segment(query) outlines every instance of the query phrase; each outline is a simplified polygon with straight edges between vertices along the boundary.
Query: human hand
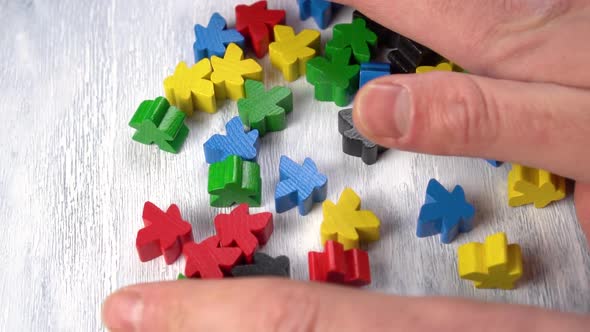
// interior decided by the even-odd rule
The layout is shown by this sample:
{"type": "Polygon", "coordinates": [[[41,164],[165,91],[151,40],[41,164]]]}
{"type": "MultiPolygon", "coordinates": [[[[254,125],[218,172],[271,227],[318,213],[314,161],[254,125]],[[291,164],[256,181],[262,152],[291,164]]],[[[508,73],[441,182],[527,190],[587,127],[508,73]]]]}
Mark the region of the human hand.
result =
{"type": "Polygon", "coordinates": [[[468,70],[471,74],[436,72],[419,75],[395,75],[374,80],[360,90],[355,100],[353,117],[356,126],[363,135],[381,145],[398,149],[443,155],[459,155],[514,162],[543,169],[576,180],[575,203],[578,219],[590,241],[590,45],[590,2],[582,0],[524,0],[502,1],[474,0],[470,1],[448,0],[444,1],[430,0],[409,1],[397,0],[335,0],[354,7],[381,24],[429,47],[468,70]]]}
{"type": "Polygon", "coordinates": [[[106,300],[103,312],[103,318],[107,327],[113,332],[132,331],[204,331],[237,332],[254,331],[258,332],[273,331],[283,332],[300,331],[385,331],[418,332],[427,331],[454,332],[474,330],[512,332],[533,331],[537,332],[574,331],[586,332],[590,322],[590,318],[579,315],[553,312],[525,306],[485,303],[455,298],[390,296],[373,292],[316,283],[291,281],[275,279],[237,279],[216,281],[202,280],[184,280],[131,286],[116,293],[106,300]]]}
{"type": "MultiPolygon", "coordinates": [[[[590,44],[586,41],[590,30],[590,3],[582,0],[524,0],[502,1],[472,0],[334,0],[353,6],[380,23],[434,49],[473,74],[435,72],[421,75],[397,75],[372,81],[360,91],[355,101],[354,118],[359,130],[367,137],[380,144],[399,149],[446,155],[461,155],[511,161],[545,169],[576,180],[575,201],[579,220],[590,240],[590,77],[590,44]]],[[[474,329],[492,331],[588,331],[590,317],[554,312],[523,306],[481,303],[462,299],[391,296],[329,285],[272,279],[225,281],[190,280],[130,286],[115,293],[104,302],[103,315],[105,325],[112,331],[317,331],[462,331],[474,329]]]]}

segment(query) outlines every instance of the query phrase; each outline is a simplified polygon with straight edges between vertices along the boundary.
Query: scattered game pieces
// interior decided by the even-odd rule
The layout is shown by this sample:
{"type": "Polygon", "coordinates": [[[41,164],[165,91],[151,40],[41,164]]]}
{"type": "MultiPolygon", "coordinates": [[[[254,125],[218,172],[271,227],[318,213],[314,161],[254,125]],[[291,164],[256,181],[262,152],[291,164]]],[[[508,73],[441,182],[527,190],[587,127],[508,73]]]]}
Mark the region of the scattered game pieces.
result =
{"type": "Polygon", "coordinates": [[[306,73],[306,67],[307,61],[311,59],[320,53],[320,35],[319,31],[307,29],[301,31],[299,34],[295,35],[292,27],[281,25],[275,25],[274,30],[275,42],[271,43],[269,47],[270,59],[272,65],[280,70],[287,81],[293,81],[306,73]]]}
{"type": "Polygon", "coordinates": [[[338,116],[338,128],[339,132],[342,136],[342,144],[343,152],[349,155],[359,157],[362,159],[365,164],[370,165],[376,163],[379,155],[387,149],[372,142],[363,137],[355,128],[352,117],[352,108],[339,111],[338,116]]]}
{"type": "Polygon", "coordinates": [[[484,244],[472,242],[460,246],[458,250],[458,271],[461,278],[473,281],[476,288],[496,288],[508,290],[513,289],[516,281],[521,278],[523,271],[521,248],[518,244],[507,244],[507,238],[505,233],[501,232],[486,237],[484,244]]]}
{"type": "Polygon", "coordinates": [[[489,164],[495,167],[500,167],[503,163],[503,162],[495,160],[486,160],[489,164]]]}
{"type": "Polygon", "coordinates": [[[154,100],[146,100],[141,103],[129,123],[129,126],[137,130],[132,138],[136,141],[145,144],[150,144],[155,143],[161,150],[173,153],[177,153],[183,144],[189,132],[188,128],[184,122],[186,115],[175,107],[170,105],[165,97],[159,97],[154,100]]]}
{"type": "MultiPolygon", "coordinates": [[[[273,215],[268,212],[249,214],[249,206],[260,206],[262,191],[260,167],[256,162],[260,135],[286,129],[286,114],[293,110],[293,93],[287,86],[265,90],[262,67],[253,59],[243,59],[246,39],[259,59],[269,52],[271,64],[280,70],[287,81],[293,81],[305,74],[314,88],[315,98],[320,101],[332,101],[339,106],[346,106],[358,89],[371,80],[394,73],[426,73],[434,71],[466,71],[430,49],[373,21],[355,10],[352,23],[338,24],[333,28],[333,39],[326,44],[326,57],[319,56],[321,40],[320,31],[305,29],[296,35],[292,27],[285,25],[285,10],[268,10],[266,1],[259,1],[251,5],[236,5],[236,29],[228,29],[226,21],[218,12],[212,15],[207,26],[195,25],[194,67],[181,61],[163,83],[166,96],[142,102],[128,124],[136,130],[132,139],[145,144],[156,143],[161,150],[177,154],[189,132],[184,120],[196,110],[212,113],[217,111],[217,99],[238,100],[239,117],[234,117],[225,125],[226,135],[215,134],[204,143],[205,159],[209,163],[208,186],[211,207],[227,207],[240,204],[229,213],[216,215],[214,222],[216,234],[198,243],[194,242],[190,223],[182,219],[179,208],[173,204],[164,212],[151,202],[145,202],[143,213],[144,227],[137,232],[136,247],[141,261],[145,262],[163,255],[167,265],[175,262],[182,252],[186,259],[185,273],[179,273],[176,279],[257,276],[290,277],[290,262],[287,256],[273,257],[255,250],[266,244],[274,230],[273,215]],[[369,62],[377,46],[390,48],[387,58],[392,64],[369,62]]],[[[376,241],[380,236],[380,220],[373,212],[361,209],[361,199],[351,188],[345,188],[336,204],[327,199],[327,178],[309,157],[300,165],[282,155],[279,166],[280,180],[275,189],[275,207],[278,214],[297,206],[301,216],[309,213],[314,203],[323,201],[323,219],[320,229],[324,252],[308,252],[309,280],[356,286],[370,285],[371,275],[368,253],[358,248],[360,243],[376,241]]],[[[505,232],[487,236],[484,243],[470,242],[458,248],[458,273],[462,279],[471,280],[476,288],[512,289],[523,273],[522,253],[519,244],[508,244],[505,232]]],[[[426,237],[441,233],[441,243],[451,243],[459,233],[472,231],[475,209],[466,199],[462,187],[457,185],[450,193],[435,178],[428,182],[425,201],[417,220],[417,237],[426,237]]],[[[565,179],[544,170],[514,164],[508,176],[509,206],[531,204],[539,209],[565,197],[565,179]]],[[[345,154],[359,157],[368,165],[374,164],[384,148],[364,138],[354,127],[351,108],[338,113],[338,126],[345,154]]],[[[321,29],[327,28],[338,5],[325,0],[297,0],[302,21],[312,16],[321,29]]],[[[499,167],[503,162],[487,159],[492,166],[499,167]]]]}
{"type": "Polygon", "coordinates": [[[453,65],[447,62],[442,62],[435,66],[420,66],[416,68],[416,73],[419,74],[431,72],[436,71],[441,71],[452,72],[453,70],[453,65]]]}
{"type": "Polygon", "coordinates": [[[275,258],[263,253],[258,252],[253,255],[253,264],[243,265],[238,265],[233,268],[231,272],[234,277],[266,276],[290,277],[290,262],[288,256],[279,256],[275,258]]]}
{"type": "Polygon", "coordinates": [[[208,192],[210,195],[210,204],[214,207],[228,207],[237,203],[245,203],[251,206],[260,206],[261,202],[261,187],[260,166],[254,162],[245,161],[241,158],[232,154],[224,160],[210,165],[209,169],[208,184],[208,192]]]}
{"type": "Polygon", "coordinates": [[[247,38],[255,53],[258,58],[264,57],[268,50],[269,43],[272,39],[271,32],[276,24],[285,24],[286,14],[284,10],[271,10],[267,9],[267,1],[259,1],[251,5],[239,5],[235,7],[236,21],[236,28],[241,34],[247,38]]]}
{"type": "Polygon", "coordinates": [[[286,128],[286,113],[290,113],[293,109],[293,96],[290,88],[277,86],[268,91],[265,91],[264,84],[260,82],[251,80],[247,80],[245,84],[245,89],[246,97],[239,100],[237,104],[240,118],[246,127],[257,130],[262,137],[268,132],[273,132],[280,131],[286,128]]]}
{"type": "Polygon", "coordinates": [[[473,227],[472,219],[475,213],[474,207],[466,201],[464,192],[461,186],[457,185],[452,192],[448,192],[437,180],[431,179],[428,184],[426,192],[426,200],[420,211],[418,219],[417,232],[417,237],[426,237],[441,233],[441,242],[447,244],[453,241],[457,234],[471,231],[473,227]]]}
{"type": "Polygon", "coordinates": [[[206,162],[210,164],[224,160],[230,155],[236,155],[244,160],[251,161],[256,161],[259,146],[258,133],[256,129],[246,132],[240,118],[236,116],[229,121],[225,126],[227,135],[216,134],[209,138],[204,144],[204,150],[206,162]]]}
{"type": "Polygon", "coordinates": [[[370,284],[371,277],[368,253],[358,248],[348,250],[344,250],[343,246],[339,243],[334,241],[326,241],[324,252],[308,252],[308,258],[309,274],[310,280],[342,284],[353,286],[362,286],[370,284]]]}
{"type": "Polygon", "coordinates": [[[517,164],[512,164],[512,168],[508,176],[508,189],[509,205],[515,207],[533,203],[536,208],[541,208],[545,207],[552,202],[564,199],[566,195],[566,187],[565,178],[552,174],[544,170],[528,167],[517,164]]]}
{"type": "Polygon", "coordinates": [[[238,263],[242,255],[241,249],[234,247],[219,247],[219,238],[216,236],[212,236],[199,243],[191,242],[184,245],[183,250],[183,254],[186,258],[185,275],[189,278],[216,279],[226,276],[230,276],[231,269],[238,263]]]}
{"type": "Polygon", "coordinates": [[[417,67],[422,66],[433,66],[443,61],[442,57],[428,48],[410,39],[398,34],[394,34],[392,45],[392,49],[387,56],[392,65],[392,73],[396,74],[399,73],[404,74],[411,73],[415,73],[417,67]]]}
{"type": "Polygon", "coordinates": [[[247,262],[252,262],[252,256],[259,245],[265,245],[269,239],[273,231],[273,217],[272,213],[266,212],[254,214],[249,214],[249,208],[247,204],[240,204],[228,214],[220,214],[215,217],[214,225],[222,247],[236,247],[240,248],[247,262]]]}
{"type": "Polygon", "coordinates": [[[325,0],[297,0],[300,14],[300,18],[302,21],[306,20],[310,17],[312,17],[320,29],[324,29],[328,27],[332,19],[333,12],[335,11],[335,5],[329,1],[325,0]]]}
{"type": "Polygon", "coordinates": [[[361,205],[361,201],[358,195],[350,188],[345,188],[336,204],[327,199],[323,204],[323,219],[320,230],[322,243],[329,241],[335,241],[341,244],[345,250],[359,247],[359,240],[365,242],[372,242],[379,239],[380,221],[373,212],[366,210],[360,210],[361,205]]]}
{"type": "Polygon", "coordinates": [[[374,79],[381,77],[390,75],[391,69],[391,65],[387,63],[370,62],[368,63],[362,63],[360,66],[360,71],[359,88],[361,88],[368,82],[374,79]]]}
{"type": "Polygon", "coordinates": [[[371,58],[371,48],[376,46],[377,42],[377,35],[366,27],[366,22],[362,19],[354,19],[352,23],[340,24],[335,25],[333,29],[333,39],[326,44],[326,54],[333,57],[336,52],[348,48],[352,49],[355,60],[359,63],[369,62],[371,58]]]}
{"type": "Polygon", "coordinates": [[[303,165],[299,165],[292,160],[285,156],[281,156],[279,168],[280,174],[280,181],[277,186],[275,192],[275,206],[277,214],[287,211],[298,205],[299,215],[305,215],[310,212],[314,203],[325,201],[327,194],[327,177],[319,172],[313,160],[309,158],[305,159],[303,165]]]}
{"type": "Polygon", "coordinates": [[[167,264],[171,264],[176,261],[180,254],[184,245],[193,241],[192,230],[191,224],[183,220],[179,208],[174,204],[170,205],[168,209],[165,213],[151,202],[147,201],[144,205],[143,214],[144,227],[137,233],[136,246],[141,261],[146,262],[163,255],[167,264]]]}
{"type": "Polygon", "coordinates": [[[209,79],[212,73],[211,64],[209,59],[202,59],[189,69],[185,62],[180,62],[177,66],[173,75],[167,77],[164,81],[164,87],[166,96],[170,103],[178,108],[189,116],[192,116],[194,110],[201,110],[209,113],[213,113],[217,111],[215,91],[213,84],[209,79]]]}
{"type": "Polygon", "coordinates": [[[349,104],[352,96],[358,89],[359,75],[360,65],[349,65],[350,56],[352,52],[350,48],[345,48],[344,50],[334,51],[330,60],[323,57],[315,57],[307,62],[307,81],[315,87],[315,98],[320,101],[334,101],[336,105],[343,107],[349,104]]]}
{"type": "Polygon", "coordinates": [[[227,29],[226,20],[218,13],[214,13],[211,17],[207,27],[197,24],[194,28],[196,37],[196,41],[193,46],[195,58],[195,63],[204,58],[209,58],[214,55],[219,57],[223,57],[225,53],[227,45],[233,42],[243,48],[245,47],[245,39],[236,29],[227,29]]]}
{"type": "Polygon", "coordinates": [[[211,57],[211,64],[213,68],[213,72],[211,75],[211,80],[214,86],[215,94],[218,99],[223,99],[228,98],[235,100],[244,97],[244,80],[247,79],[262,81],[263,77],[263,71],[261,66],[253,59],[244,59],[244,54],[242,50],[238,45],[231,43],[227,48],[226,52],[223,58],[215,56],[211,57]]]}

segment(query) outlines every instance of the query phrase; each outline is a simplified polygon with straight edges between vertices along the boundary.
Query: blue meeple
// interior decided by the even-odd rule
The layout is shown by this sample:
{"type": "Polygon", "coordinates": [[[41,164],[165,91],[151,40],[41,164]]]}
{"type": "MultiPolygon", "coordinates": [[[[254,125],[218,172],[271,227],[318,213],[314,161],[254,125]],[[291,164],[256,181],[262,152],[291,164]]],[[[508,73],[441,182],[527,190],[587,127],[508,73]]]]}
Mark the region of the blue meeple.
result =
{"type": "Polygon", "coordinates": [[[312,17],[320,29],[324,29],[329,26],[332,19],[332,15],[336,10],[339,6],[330,2],[326,0],[297,0],[299,8],[300,14],[300,19],[305,20],[312,17]]]}
{"type": "Polygon", "coordinates": [[[257,156],[259,145],[259,134],[256,129],[246,132],[238,115],[226,123],[226,135],[216,134],[210,138],[203,144],[206,162],[210,164],[223,160],[230,155],[236,155],[245,160],[251,161],[255,161],[257,156]]]}
{"type": "Polygon", "coordinates": [[[209,58],[213,56],[223,57],[225,53],[227,45],[234,43],[238,45],[243,49],[245,45],[245,38],[235,29],[227,29],[226,20],[218,13],[214,13],[211,17],[207,27],[202,26],[198,24],[194,27],[196,37],[196,41],[193,46],[195,59],[195,63],[204,58],[209,58]]]}
{"type": "Polygon", "coordinates": [[[473,224],[472,220],[475,213],[474,207],[466,201],[464,192],[461,186],[456,185],[452,192],[448,192],[437,180],[431,179],[428,184],[426,192],[426,200],[420,211],[417,227],[417,237],[426,237],[441,233],[441,242],[446,243],[452,242],[458,233],[469,232],[473,228],[473,224]]]}
{"type": "Polygon", "coordinates": [[[486,161],[490,164],[495,167],[500,167],[503,163],[502,161],[492,160],[487,160],[486,158],[486,161]]]}
{"type": "Polygon", "coordinates": [[[305,159],[303,165],[298,164],[292,160],[285,156],[281,156],[279,167],[280,179],[275,192],[275,207],[277,213],[282,213],[298,205],[299,214],[306,215],[311,209],[314,202],[321,202],[325,200],[327,195],[327,177],[319,172],[313,160],[309,158],[305,159]]]}
{"type": "Polygon", "coordinates": [[[385,76],[390,75],[391,69],[389,63],[369,62],[367,63],[362,63],[360,68],[359,89],[363,87],[366,83],[374,79],[385,76]]]}

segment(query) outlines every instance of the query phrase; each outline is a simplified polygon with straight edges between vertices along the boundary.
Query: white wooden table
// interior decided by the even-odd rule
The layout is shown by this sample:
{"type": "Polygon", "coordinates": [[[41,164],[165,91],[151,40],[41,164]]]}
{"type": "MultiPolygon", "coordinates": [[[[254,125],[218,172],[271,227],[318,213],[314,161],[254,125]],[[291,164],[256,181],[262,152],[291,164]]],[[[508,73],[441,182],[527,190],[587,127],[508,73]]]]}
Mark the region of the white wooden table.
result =
{"type": "MultiPolygon", "coordinates": [[[[210,15],[217,10],[233,25],[235,1],[197,0],[160,1],[154,0],[98,1],[64,0],[0,0],[0,105],[2,125],[0,151],[0,331],[101,331],[100,302],[114,290],[132,283],[174,279],[184,266],[183,259],[168,267],[161,258],[141,264],[134,246],[136,232],[142,227],[141,214],[144,201],[149,200],[164,208],[175,202],[193,226],[196,241],[213,234],[212,218],[223,210],[208,207],[207,172],[202,145],[210,135],[223,131],[223,124],[238,113],[235,102],[226,101],[216,115],[198,114],[187,121],[191,133],[178,156],[133,142],[127,122],[140,102],[163,94],[162,81],[182,59],[193,64],[194,23],[207,24],[210,15]]],[[[289,85],[295,96],[295,110],[288,118],[288,129],[263,137],[259,159],[263,180],[263,210],[274,210],[273,194],[278,178],[278,160],[283,153],[300,162],[308,155],[329,178],[329,199],[336,200],[344,187],[351,186],[361,195],[365,207],[374,211],[382,220],[382,240],[368,246],[374,281],[370,287],[390,293],[454,295],[493,301],[529,304],[569,311],[590,312],[590,258],[587,245],[576,220],[571,198],[540,210],[531,207],[509,208],[506,202],[507,165],[498,170],[477,159],[438,157],[395,151],[386,152],[378,163],[367,168],[360,160],[343,154],[337,127],[337,106],[313,100],[313,88],[303,78],[289,85]],[[458,245],[479,240],[497,231],[506,231],[510,241],[522,245],[526,275],[514,291],[475,290],[471,284],[458,278],[456,256],[458,245]],[[448,188],[460,183],[477,210],[475,229],[446,246],[436,237],[421,239],[415,237],[416,218],[424,199],[426,183],[434,176],[448,188]]],[[[275,217],[275,231],[264,251],[273,255],[286,254],[291,258],[293,278],[307,280],[307,251],[321,249],[318,237],[322,211],[318,204],[308,216],[300,217],[295,209],[275,217]]],[[[287,23],[299,30],[305,27],[316,28],[312,20],[300,22],[295,0],[271,1],[271,7],[288,9],[287,23]]],[[[266,57],[262,62],[267,87],[285,83],[266,57]]],[[[339,13],[338,21],[350,20],[350,10],[339,13]]],[[[331,30],[323,31],[324,43],[331,30]]]]}

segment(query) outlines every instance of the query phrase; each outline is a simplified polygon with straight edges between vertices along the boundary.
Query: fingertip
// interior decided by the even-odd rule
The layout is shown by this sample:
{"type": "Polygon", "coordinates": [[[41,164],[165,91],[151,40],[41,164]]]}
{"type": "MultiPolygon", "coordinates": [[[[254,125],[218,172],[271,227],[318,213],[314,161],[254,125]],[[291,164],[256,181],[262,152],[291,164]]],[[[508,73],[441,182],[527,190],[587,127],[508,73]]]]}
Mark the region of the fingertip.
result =
{"type": "Polygon", "coordinates": [[[141,295],[133,290],[123,289],[109,296],[104,302],[102,308],[102,321],[109,331],[137,331],[142,318],[143,306],[141,295]]]}
{"type": "Polygon", "coordinates": [[[352,111],[353,121],[356,129],[366,137],[369,138],[367,134],[369,134],[369,130],[365,126],[362,120],[361,111],[363,107],[363,100],[366,100],[367,97],[365,95],[368,90],[367,86],[363,86],[358,92],[353,102],[353,113],[352,111]]]}
{"type": "Polygon", "coordinates": [[[368,138],[374,140],[378,143],[390,146],[395,145],[396,141],[407,135],[410,129],[412,113],[412,104],[409,89],[405,86],[394,82],[390,80],[377,80],[367,84],[359,93],[355,100],[353,118],[360,132],[368,138]]]}

